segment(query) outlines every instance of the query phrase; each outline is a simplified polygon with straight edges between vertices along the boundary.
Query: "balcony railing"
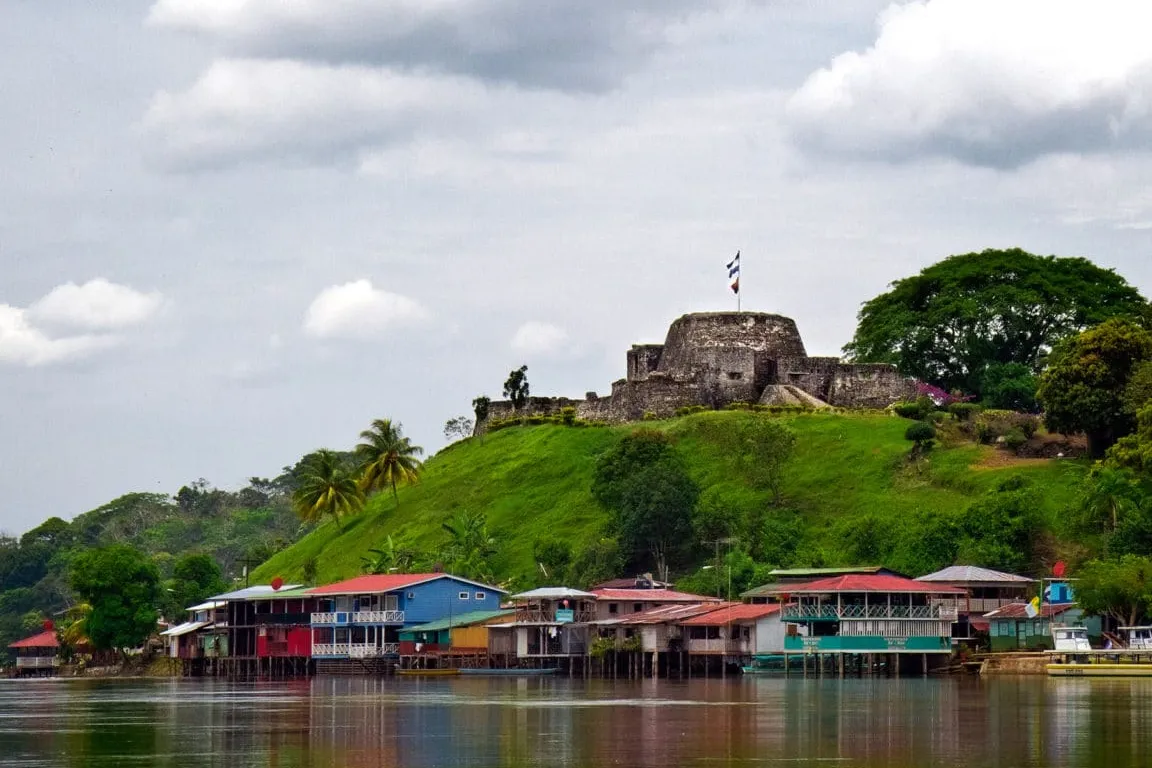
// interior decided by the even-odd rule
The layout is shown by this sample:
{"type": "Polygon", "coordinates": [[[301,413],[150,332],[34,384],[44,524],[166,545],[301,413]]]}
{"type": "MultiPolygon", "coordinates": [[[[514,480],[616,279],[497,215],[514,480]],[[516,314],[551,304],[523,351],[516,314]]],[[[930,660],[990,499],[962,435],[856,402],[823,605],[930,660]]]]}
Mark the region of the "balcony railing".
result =
{"type": "MultiPolygon", "coordinates": [[[[514,619],[518,623],[553,623],[558,622],[557,615],[558,611],[554,610],[524,609],[518,609],[514,619]]],[[[595,616],[592,611],[569,611],[572,615],[571,623],[585,623],[594,620],[595,616]]]]}
{"type": "Polygon", "coordinates": [[[854,604],[838,606],[834,604],[811,605],[807,604],[790,604],[783,607],[782,615],[784,619],[939,619],[956,618],[956,609],[950,606],[934,605],[911,606],[903,605],[870,605],[854,604]]]}
{"type": "Polygon", "coordinates": [[[399,643],[386,643],[380,646],[348,643],[330,643],[326,644],[314,643],[312,647],[312,657],[335,656],[345,656],[351,658],[372,658],[397,654],[399,650],[399,643]]]}
{"type": "Polygon", "coordinates": [[[16,664],[17,669],[43,669],[56,667],[60,664],[59,659],[53,656],[47,656],[45,657],[17,657],[16,664]]]}
{"type": "Polygon", "coordinates": [[[311,615],[311,624],[348,624],[350,613],[346,611],[339,611],[337,612],[313,612],[311,615]]]}
{"type": "Polygon", "coordinates": [[[692,653],[722,653],[732,655],[739,655],[751,653],[751,642],[735,639],[713,638],[711,639],[690,639],[686,641],[688,651],[692,653]]]}
{"type": "Polygon", "coordinates": [[[357,611],[352,614],[352,623],[375,624],[387,624],[392,623],[403,624],[405,620],[405,612],[398,610],[372,610],[368,611],[357,611]]]}

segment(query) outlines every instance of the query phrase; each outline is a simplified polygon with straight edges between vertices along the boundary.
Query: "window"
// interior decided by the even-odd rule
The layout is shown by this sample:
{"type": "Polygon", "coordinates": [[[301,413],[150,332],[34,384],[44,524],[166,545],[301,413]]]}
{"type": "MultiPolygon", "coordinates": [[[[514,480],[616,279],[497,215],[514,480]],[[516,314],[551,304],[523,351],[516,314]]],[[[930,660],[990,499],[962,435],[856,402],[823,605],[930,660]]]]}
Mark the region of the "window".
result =
{"type": "Polygon", "coordinates": [[[458,598],[461,600],[468,600],[470,597],[470,593],[466,591],[462,591],[458,593],[458,598]]]}
{"type": "Polygon", "coordinates": [[[409,600],[414,600],[416,595],[414,591],[409,591],[406,595],[406,599],[409,600]]]}
{"type": "Polygon", "coordinates": [[[618,613],[618,603],[608,603],[608,613],[613,615],[618,613]]]}
{"type": "Polygon", "coordinates": [[[643,611],[643,603],[634,603],[632,609],[634,613],[643,611]]]}
{"type": "Polygon", "coordinates": [[[487,596],[485,592],[479,591],[474,594],[474,600],[485,600],[487,596]]]}

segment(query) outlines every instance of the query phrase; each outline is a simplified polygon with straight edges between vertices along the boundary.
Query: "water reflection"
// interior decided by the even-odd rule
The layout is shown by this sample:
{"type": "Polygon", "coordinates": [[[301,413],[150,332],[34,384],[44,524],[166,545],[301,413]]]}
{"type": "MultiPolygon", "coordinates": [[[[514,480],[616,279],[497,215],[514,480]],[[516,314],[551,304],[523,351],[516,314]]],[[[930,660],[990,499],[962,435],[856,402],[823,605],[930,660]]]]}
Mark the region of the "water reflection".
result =
{"type": "Polygon", "coordinates": [[[819,764],[846,766],[1126,767],[1152,765],[1152,681],[1012,678],[818,680],[759,678],[731,680],[617,682],[556,679],[320,679],[290,683],[231,684],[213,681],[0,681],[0,762],[5,766],[226,766],[423,768],[437,766],[721,766],[819,764]]]}

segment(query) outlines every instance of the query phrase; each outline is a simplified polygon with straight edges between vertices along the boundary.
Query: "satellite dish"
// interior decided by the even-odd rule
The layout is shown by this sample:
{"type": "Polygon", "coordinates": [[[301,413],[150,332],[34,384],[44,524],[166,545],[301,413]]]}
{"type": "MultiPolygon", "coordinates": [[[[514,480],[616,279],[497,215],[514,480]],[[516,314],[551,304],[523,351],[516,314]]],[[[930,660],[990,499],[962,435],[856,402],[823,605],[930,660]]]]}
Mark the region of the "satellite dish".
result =
{"type": "Polygon", "coordinates": [[[54,626],[54,622],[50,619],[46,619],[43,623],[43,629],[46,631],[53,631],[55,627],[54,626]]]}
{"type": "Polygon", "coordinates": [[[1053,567],[1053,573],[1057,578],[1061,578],[1065,575],[1066,569],[1066,565],[1064,561],[1057,561],[1053,567]]]}
{"type": "Polygon", "coordinates": [[[271,582],[271,586],[274,591],[278,591],[283,585],[283,579],[278,576],[273,578],[271,582]]]}

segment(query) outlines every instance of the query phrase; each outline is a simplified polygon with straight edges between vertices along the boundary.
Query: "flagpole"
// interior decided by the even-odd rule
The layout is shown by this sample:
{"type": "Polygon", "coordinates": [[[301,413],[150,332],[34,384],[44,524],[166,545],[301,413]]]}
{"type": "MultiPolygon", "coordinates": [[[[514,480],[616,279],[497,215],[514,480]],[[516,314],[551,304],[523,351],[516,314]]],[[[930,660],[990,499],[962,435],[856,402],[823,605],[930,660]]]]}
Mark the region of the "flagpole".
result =
{"type": "MultiPolygon", "coordinates": [[[[742,312],[742,286],[738,286],[737,294],[738,310],[738,314],[742,312]]],[[[742,255],[741,258],[741,264],[739,265],[741,268],[739,277],[743,278],[742,277],[742,255]]],[[[738,251],[738,256],[742,252],[738,251]]]]}

